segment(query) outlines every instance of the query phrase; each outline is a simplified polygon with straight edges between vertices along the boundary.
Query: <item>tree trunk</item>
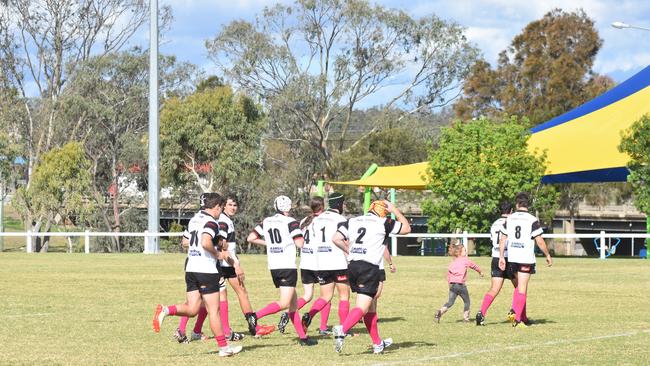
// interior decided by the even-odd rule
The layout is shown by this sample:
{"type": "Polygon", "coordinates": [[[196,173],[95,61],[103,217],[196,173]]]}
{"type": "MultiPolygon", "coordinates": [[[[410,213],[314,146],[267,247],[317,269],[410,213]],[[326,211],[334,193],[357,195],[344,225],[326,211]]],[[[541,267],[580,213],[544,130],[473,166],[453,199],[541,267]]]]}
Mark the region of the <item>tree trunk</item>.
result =
{"type": "MultiPolygon", "coordinates": [[[[39,252],[43,253],[47,253],[49,248],[49,246],[50,236],[46,235],[47,236],[43,236],[42,243],[42,247],[41,247],[39,252]]],[[[49,232],[51,229],[52,223],[50,218],[48,218],[48,219],[45,226],[45,232],[49,232]]]]}

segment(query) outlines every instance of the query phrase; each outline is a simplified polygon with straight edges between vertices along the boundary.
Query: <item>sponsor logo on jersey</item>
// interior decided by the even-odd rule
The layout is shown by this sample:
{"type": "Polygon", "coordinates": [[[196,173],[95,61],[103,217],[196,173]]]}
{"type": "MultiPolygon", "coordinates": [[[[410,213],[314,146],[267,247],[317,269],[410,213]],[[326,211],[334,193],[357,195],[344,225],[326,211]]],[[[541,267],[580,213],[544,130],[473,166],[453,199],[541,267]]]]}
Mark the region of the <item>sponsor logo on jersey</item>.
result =
{"type": "Polygon", "coordinates": [[[269,250],[270,253],[283,253],[284,251],[284,249],[279,247],[270,247],[269,250]]]}
{"type": "Polygon", "coordinates": [[[332,248],[328,246],[319,246],[317,251],[320,252],[332,252],[332,248]]]}
{"type": "Polygon", "coordinates": [[[301,251],[302,253],[313,254],[313,249],[309,248],[303,247],[301,251]]]}
{"type": "Polygon", "coordinates": [[[359,248],[357,247],[358,248],[353,248],[351,249],[351,253],[358,254],[365,254],[367,253],[367,249],[363,248],[359,248]]]}
{"type": "Polygon", "coordinates": [[[189,256],[201,256],[201,252],[200,251],[194,250],[193,249],[189,251],[189,256]]]}
{"type": "Polygon", "coordinates": [[[511,242],[510,245],[510,247],[515,248],[524,248],[525,246],[525,244],[524,243],[516,242],[511,242]]]}

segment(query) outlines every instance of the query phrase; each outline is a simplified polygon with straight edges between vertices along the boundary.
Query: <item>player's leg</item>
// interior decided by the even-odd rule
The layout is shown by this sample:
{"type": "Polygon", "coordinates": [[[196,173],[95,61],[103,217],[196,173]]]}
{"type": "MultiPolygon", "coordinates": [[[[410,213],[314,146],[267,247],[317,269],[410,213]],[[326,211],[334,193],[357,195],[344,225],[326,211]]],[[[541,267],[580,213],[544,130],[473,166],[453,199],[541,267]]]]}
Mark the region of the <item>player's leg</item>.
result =
{"type": "Polygon", "coordinates": [[[514,325],[516,326],[522,319],[523,310],[525,306],[526,302],[527,289],[529,280],[531,275],[530,273],[522,272],[517,272],[517,277],[518,285],[514,292],[515,292],[515,300],[514,305],[515,317],[515,321],[514,325]]]}
{"type": "MultiPolygon", "coordinates": [[[[243,282],[242,283],[238,277],[227,278],[229,283],[230,283],[231,287],[237,295],[239,304],[245,319],[247,319],[253,312],[248,295],[248,293],[243,282]]],[[[230,340],[238,340],[243,339],[243,334],[237,332],[231,331],[230,336],[230,340]]]]}
{"type": "Polygon", "coordinates": [[[231,356],[241,351],[242,347],[240,346],[232,346],[228,345],[221,322],[219,305],[220,307],[220,292],[217,287],[217,291],[202,294],[208,314],[209,325],[217,343],[219,348],[219,356],[231,356]]]}
{"type": "Polygon", "coordinates": [[[479,313],[477,313],[476,319],[477,325],[483,325],[485,314],[486,316],[487,312],[493,301],[500,292],[504,282],[504,277],[494,277],[494,275],[491,279],[491,287],[489,290],[484,296],[479,313]]]}
{"type": "Polygon", "coordinates": [[[332,282],[329,283],[325,283],[320,285],[320,292],[319,296],[316,300],[312,305],[309,311],[303,315],[302,320],[302,324],[306,332],[314,316],[330,303],[333,296],[335,284],[332,282]]]}
{"type": "Polygon", "coordinates": [[[280,304],[285,305],[288,310],[288,314],[289,318],[293,325],[299,338],[299,344],[305,346],[310,346],[316,344],[316,342],[308,339],[302,324],[300,315],[297,308],[297,296],[296,292],[295,287],[282,286],[284,287],[280,287],[280,304]]]}
{"type": "Polygon", "coordinates": [[[188,272],[185,274],[186,286],[186,300],[183,304],[166,306],[158,304],[155,312],[152,324],[155,332],[159,332],[164,319],[167,315],[192,317],[196,315],[199,309],[201,302],[201,297],[199,292],[200,284],[196,277],[196,273],[188,272]]]}

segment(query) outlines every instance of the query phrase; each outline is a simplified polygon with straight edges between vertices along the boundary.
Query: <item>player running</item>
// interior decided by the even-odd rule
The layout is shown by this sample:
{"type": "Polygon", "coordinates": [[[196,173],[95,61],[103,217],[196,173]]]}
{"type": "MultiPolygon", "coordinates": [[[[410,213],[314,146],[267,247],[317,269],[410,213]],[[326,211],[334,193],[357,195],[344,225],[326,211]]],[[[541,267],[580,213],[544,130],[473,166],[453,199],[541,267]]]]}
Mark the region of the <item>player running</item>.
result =
{"type": "Polygon", "coordinates": [[[334,191],[328,198],[329,210],[323,211],[324,201],[322,197],[313,197],[312,202],[313,215],[305,219],[302,225],[305,233],[305,243],[309,242],[309,246],[316,249],[316,253],[318,268],[318,279],[320,286],[320,296],[314,303],[309,312],[304,314],[302,318],[303,326],[306,330],[317,313],[321,311],[321,319],[319,334],[324,335],[332,334],[327,327],[330,307],[335,288],[339,297],[339,324],[343,323],[349,312],[350,287],[348,283],[348,264],[345,252],[335,245],[332,240],[339,227],[348,221],[341,215],[343,211],[344,195],[334,191]]]}
{"type": "Polygon", "coordinates": [[[501,230],[502,235],[499,242],[500,257],[499,262],[499,268],[503,271],[507,269],[516,276],[517,282],[513,297],[513,306],[515,314],[513,327],[524,327],[528,325],[528,320],[525,313],[527,289],[530,276],[535,273],[536,260],[534,250],[535,243],[541,249],[545,256],[548,267],[552,266],[553,262],[542,235],[543,231],[537,218],[528,212],[529,197],[527,193],[522,192],[517,194],[515,201],[516,211],[507,218],[501,230]],[[505,252],[507,244],[508,263],[505,259],[505,252]]]}
{"type": "MultiPolygon", "coordinates": [[[[342,350],[345,336],[352,327],[365,315],[373,318],[377,315],[371,313],[373,302],[377,294],[380,281],[380,273],[379,264],[383,259],[386,237],[390,234],[406,234],[410,232],[410,226],[408,221],[399,210],[387,201],[375,201],[371,204],[369,214],[349,219],[346,224],[340,226],[333,239],[334,244],[349,254],[348,276],[351,289],[357,294],[355,307],[350,311],[343,324],[335,326],[333,330],[335,341],[335,351],[339,354],[342,350]],[[398,221],[386,217],[386,213],[393,213],[398,221]]],[[[385,347],[392,343],[392,339],[382,340],[379,336],[376,320],[365,323],[373,342],[373,353],[382,353],[385,347]]]]}
{"type": "Polygon", "coordinates": [[[297,274],[297,269],[295,261],[296,255],[296,247],[303,248],[304,244],[304,238],[298,222],[288,214],[291,209],[291,201],[289,197],[283,196],[278,196],[273,203],[277,214],[266,218],[249,234],[247,241],[252,244],[266,246],[268,265],[275,287],[280,289],[280,300],[271,303],[262,309],[248,316],[249,330],[253,331],[257,326],[257,321],[263,317],[288,308],[288,314],[299,337],[299,344],[303,346],[311,346],[318,343],[307,337],[301,323],[300,315],[297,311],[297,296],[296,292],[297,274]]]}
{"type": "Polygon", "coordinates": [[[501,216],[491,226],[490,233],[492,244],[491,281],[491,288],[485,295],[483,299],[480,311],[476,315],[476,326],[485,325],[485,317],[490,306],[502,288],[505,279],[510,279],[515,289],[517,286],[516,277],[507,271],[507,247],[503,254],[506,261],[506,271],[499,269],[499,244],[502,229],[507,217],[512,213],[512,204],[509,202],[502,202],[499,209],[501,216]]]}
{"type": "Polygon", "coordinates": [[[168,315],[193,317],[198,313],[202,299],[207,309],[210,327],[219,347],[219,357],[231,356],[242,351],[242,346],[229,346],[223,332],[219,315],[219,285],[220,275],[217,268],[217,261],[227,235],[224,227],[220,227],[216,220],[220,214],[225,203],[223,197],[216,193],[206,193],[204,208],[191,219],[188,228],[190,235],[188,254],[185,271],[185,276],[187,291],[185,303],[177,305],[163,306],[158,304],[153,319],[154,332],[158,333],[166,316],[168,315]]]}

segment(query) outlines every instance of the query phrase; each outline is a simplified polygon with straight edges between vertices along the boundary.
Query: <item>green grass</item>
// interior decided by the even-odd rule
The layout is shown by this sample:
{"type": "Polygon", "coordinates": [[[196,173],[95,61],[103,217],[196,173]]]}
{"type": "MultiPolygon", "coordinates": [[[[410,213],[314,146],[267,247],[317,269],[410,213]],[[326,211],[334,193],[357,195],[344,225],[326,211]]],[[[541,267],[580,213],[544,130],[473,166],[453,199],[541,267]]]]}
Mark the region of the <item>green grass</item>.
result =
{"type": "MultiPolygon", "coordinates": [[[[591,364],[645,365],[650,363],[650,263],[640,259],[610,260],[559,258],[553,268],[539,267],[531,282],[527,313],[539,323],[527,329],[514,329],[504,322],[513,290],[509,287],[496,299],[488,314],[485,328],[462,323],[462,301],[454,306],[437,325],[433,323],[433,312],[447,299],[446,270],[449,259],[436,257],[396,257],[398,273],[389,275],[380,305],[380,335],[394,338],[395,344],[383,355],[370,355],[370,339],[361,325],[355,327],[360,336],[347,340],[342,355],[335,355],[331,338],[319,338],[319,345],[308,348],[298,347],[293,329],[283,336],[276,332],[262,339],[246,338],[243,342],[244,352],[231,359],[219,361],[214,340],[183,345],[172,340],[171,335],[178,323],[174,317],[166,320],[161,333],[155,335],[150,326],[155,303],[173,304],[184,300],[183,255],[112,255],[2,253],[0,257],[0,298],[2,302],[0,342],[2,348],[0,365],[213,365],[217,362],[235,365],[411,365],[416,364],[485,365],[532,364],[538,365],[591,364]]],[[[243,256],[253,307],[260,308],[278,297],[267,270],[264,256],[243,256]]],[[[467,275],[472,303],[472,315],[476,312],[489,283],[472,272],[467,275]]],[[[236,330],[245,331],[246,325],[231,292],[230,312],[232,325],[236,330]]],[[[330,325],[339,322],[335,305],[331,311],[330,325]]],[[[263,324],[277,323],[278,314],[262,319],[263,324]]],[[[484,268],[488,268],[489,258],[481,257],[476,260],[484,268]]]]}

